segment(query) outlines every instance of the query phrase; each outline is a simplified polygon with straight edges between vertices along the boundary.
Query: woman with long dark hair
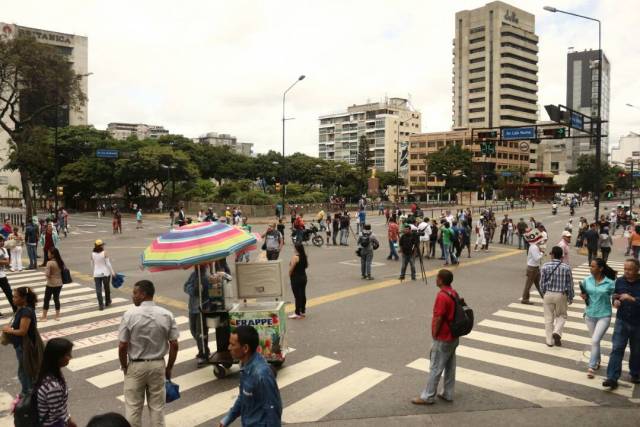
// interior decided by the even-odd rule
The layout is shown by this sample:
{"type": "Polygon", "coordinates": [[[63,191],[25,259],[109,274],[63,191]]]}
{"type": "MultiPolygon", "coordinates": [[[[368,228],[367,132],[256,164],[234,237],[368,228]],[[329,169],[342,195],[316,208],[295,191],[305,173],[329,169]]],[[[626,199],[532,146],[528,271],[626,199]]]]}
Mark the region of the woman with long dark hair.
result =
{"type": "Polygon", "coordinates": [[[588,378],[595,378],[595,372],[600,366],[600,356],[601,354],[600,343],[610,324],[612,315],[612,309],[611,298],[615,289],[616,272],[611,269],[602,258],[597,258],[591,261],[590,266],[591,275],[586,278],[580,283],[581,297],[585,302],[585,319],[592,341],[588,370],[587,374],[588,378]]]}
{"type": "Polygon", "coordinates": [[[93,275],[95,284],[97,300],[99,305],[99,310],[103,310],[106,304],[107,308],[111,304],[110,285],[110,281],[111,277],[115,277],[115,273],[111,265],[111,263],[104,248],[104,242],[99,239],[94,242],[94,248],[92,252],[92,257],[93,275]],[[104,302],[102,293],[104,287],[104,302]]]}
{"type": "Polygon", "coordinates": [[[306,316],[306,287],[307,281],[306,270],[308,267],[308,261],[304,247],[301,243],[296,243],[294,246],[295,252],[289,264],[289,273],[291,285],[295,300],[295,313],[288,316],[291,319],[304,319],[306,316]]]}
{"type": "Polygon", "coordinates": [[[65,338],[53,338],[48,341],[44,350],[43,358],[36,387],[37,393],[38,413],[42,426],[61,427],[76,427],[76,423],[71,418],[68,408],[68,390],[66,382],[61,370],[61,368],[67,366],[72,356],[72,351],[73,343],[65,338]]]}
{"type": "Polygon", "coordinates": [[[24,345],[26,340],[30,340],[30,344],[36,345],[37,324],[35,312],[35,308],[37,300],[36,294],[28,287],[18,287],[13,292],[13,302],[17,308],[11,323],[3,327],[2,331],[10,335],[15,350],[18,363],[18,369],[17,373],[21,386],[21,396],[26,396],[31,391],[33,383],[37,375],[37,368],[27,365],[28,360],[25,356],[24,345]]]}
{"type": "Polygon", "coordinates": [[[47,321],[47,315],[51,298],[53,297],[55,309],[55,320],[58,321],[60,314],[60,294],[63,286],[62,277],[62,272],[65,267],[65,265],[57,248],[53,248],[49,250],[49,260],[47,261],[45,273],[46,283],[41,321],[43,322],[47,321]]]}

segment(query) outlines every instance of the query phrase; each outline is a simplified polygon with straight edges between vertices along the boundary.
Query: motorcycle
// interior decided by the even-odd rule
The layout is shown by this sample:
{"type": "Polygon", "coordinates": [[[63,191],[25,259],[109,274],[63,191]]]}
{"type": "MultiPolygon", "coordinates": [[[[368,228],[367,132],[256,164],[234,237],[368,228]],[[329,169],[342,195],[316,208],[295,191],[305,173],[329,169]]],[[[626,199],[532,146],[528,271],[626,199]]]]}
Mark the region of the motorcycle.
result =
{"type": "Polygon", "coordinates": [[[573,216],[575,215],[575,208],[572,204],[572,206],[570,206],[570,215],[573,216]]]}
{"type": "Polygon", "coordinates": [[[552,215],[556,215],[557,213],[557,204],[553,203],[555,204],[552,204],[552,215]]]}
{"type": "MultiPolygon", "coordinates": [[[[319,234],[319,230],[317,226],[313,223],[311,223],[310,227],[303,230],[302,237],[302,243],[311,241],[314,246],[321,247],[324,243],[324,238],[319,234]]],[[[292,232],[291,237],[294,244],[298,242],[297,235],[297,230],[293,229],[292,232]]]]}

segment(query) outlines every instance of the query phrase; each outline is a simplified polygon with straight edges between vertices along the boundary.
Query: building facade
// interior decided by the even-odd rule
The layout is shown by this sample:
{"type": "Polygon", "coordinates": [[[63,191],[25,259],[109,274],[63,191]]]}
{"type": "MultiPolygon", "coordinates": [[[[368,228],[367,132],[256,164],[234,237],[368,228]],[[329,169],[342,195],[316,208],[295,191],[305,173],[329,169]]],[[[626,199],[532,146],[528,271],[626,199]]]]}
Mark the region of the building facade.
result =
{"type": "Polygon", "coordinates": [[[453,128],[492,128],[502,126],[513,126],[535,124],[538,118],[538,37],[535,33],[535,16],[498,0],[476,9],[457,12],[455,18],[455,37],[453,43],[453,128]]]}
{"type": "MultiPolygon", "coordinates": [[[[472,131],[468,129],[443,132],[423,133],[410,136],[409,155],[409,195],[421,200],[426,200],[425,193],[429,193],[431,199],[445,186],[445,180],[430,173],[427,166],[428,156],[441,150],[451,145],[459,145],[473,153],[473,162],[477,166],[473,169],[491,171],[497,174],[505,173],[514,176],[518,174],[522,176],[529,171],[529,145],[523,146],[521,141],[496,141],[496,154],[483,156],[479,142],[475,133],[472,141],[472,131]]],[[[463,179],[473,179],[471,176],[463,179]]]]}
{"type": "Polygon", "coordinates": [[[640,134],[631,132],[629,134],[620,138],[618,146],[611,149],[611,161],[624,163],[628,161],[628,159],[636,159],[640,158],[640,134]]]}
{"type": "Polygon", "coordinates": [[[107,130],[112,137],[119,140],[124,140],[132,136],[134,136],[141,140],[149,138],[152,139],[156,139],[164,135],[168,135],[169,131],[162,126],[155,125],[139,124],[116,122],[108,123],[107,130]]]}
{"type": "MultiPolygon", "coordinates": [[[[598,65],[600,50],[587,50],[577,52],[571,52],[567,54],[567,77],[566,106],[588,116],[598,117],[598,65]]],[[[610,79],[610,64],[603,51],[602,90],[601,94],[602,104],[602,120],[606,121],[602,126],[602,134],[609,135],[610,79]]],[[[570,169],[574,171],[577,166],[577,159],[582,155],[595,155],[595,141],[592,142],[590,137],[585,136],[585,138],[575,138],[572,143],[573,159],[570,169]]],[[[605,136],[600,143],[603,156],[609,152],[609,137],[605,136]]]]}
{"type": "Polygon", "coordinates": [[[355,165],[358,161],[358,153],[361,139],[364,135],[368,142],[369,156],[375,168],[380,171],[395,171],[397,167],[405,175],[408,165],[408,143],[410,135],[421,132],[421,114],[412,107],[407,99],[401,98],[385,98],[383,101],[350,106],[343,112],[319,116],[319,157],[324,160],[345,162],[355,165]]]}
{"type": "Polygon", "coordinates": [[[248,156],[253,155],[253,143],[238,142],[237,137],[227,134],[219,134],[215,132],[210,132],[192,140],[196,143],[207,144],[213,146],[228,146],[235,152],[248,156]]]}
{"type": "MultiPolygon", "coordinates": [[[[65,56],[75,72],[80,78],[80,85],[83,92],[88,97],[88,37],[33,28],[0,22],[0,40],[11,39],[19,35],[33,36],[37,41],[54,47],[65,56]]],[[[8,187],[17,187],[21,192],[22,186],[20,180],[20,175],[17,171],[13,172],[1,169],[6,163],[10,148],[8,134],[0,129],[0,197],[10,197],[8,187]]],[[[88,125],[88,100],[85,104],[72,109],[60,108],[57,115],[58,126],[77,125],[88,125]]],[[[12,192],[14,197],[16,192],[12,192]]]]}

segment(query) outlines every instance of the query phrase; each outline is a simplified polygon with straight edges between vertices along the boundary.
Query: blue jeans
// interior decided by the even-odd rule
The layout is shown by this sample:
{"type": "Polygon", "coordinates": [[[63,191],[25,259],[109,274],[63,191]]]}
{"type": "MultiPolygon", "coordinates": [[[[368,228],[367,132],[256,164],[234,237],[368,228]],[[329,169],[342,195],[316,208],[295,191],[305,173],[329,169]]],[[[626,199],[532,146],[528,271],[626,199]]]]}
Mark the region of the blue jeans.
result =
{"type": "Polygon", "coordinates": [[[32,244],[27,244],[26,246],[29,259],[29,269],[35,269],[37,266],[37,247],[35,244],[31,245],[32,244]]]}
{"type": "Polygon", "coordinates": [[[398,240],[389,240],[390,254],[389,253],[388,259],[392,259],[391,258],[398,260],[396,259],[399,259],[399,256],[396,249],[395,245],[397,241],[398,240]]]}
{"type": "Polygon", "coordinates": [[[414,255],[405,255],[403,252],[402,257],[402,262],[400,276],[403,279],[405,276],[407,265],[410,265],[411,271],[411,276],[412,280],[416,280],[415,260],[413,256],[414,255]]]}
{"type": "Polygon", "coordinates": [[[457,259],[455,255],[452,250],[454,245],[450,244],[445,244],[443,243],[445,262],[447,264],[452,263],[456,263],[457,259]]]}
{"type": "Polygon", "coordinates": [[[614,330],[612,337],[612,347],[607,370],[607,378],[616,381],[620,378],[622,369],[622,363],[624,356],[627,343],[628,341],[630,346],[629,369],[631,375],[636,376],[640,375],[640,325],[633,325],[618,318],[615,323],[614,330]]]}
{"type": "Polygon", "coordinates": [[[348,245],[348,242],[349,232],[348,228],[344,228],[340,230],[340,245],[348,245]]]}
{"type": "Polygon", "coordinates": [[[105,301],[107,306],[111,304],[110,287],[110,280],[111,276],[104,276],[102,277],[94,277],[94,281],[96,290],[96,294],[99,305],[99,307],[103,308],[105,304],[104,305],[103,301],[102,291],[104,287],[105,301]]]}
{"type": "Polygon", "coordinates": [[[522,234],[518,234],[518,249],[522,249],[524,240],[524,236],[522,234]]]}
{"type": "Polygon", "coordinates": [[[445,399],[449,400],[453,400],[455,381],[456,359],[455,351],[459,342],[458,338],[450,342],[442,341],[434,339],[431,350],[430,357],[430,366],[427,384],[420,397],[424,400],[432,402],[434,401],[437,391],[440,378],[444,371],[444,388],[442,394],[445,399]]]}
{"type": "Polygon", "coordinates": [[[585,315],[585,321],[591,336],[592,342],[589,365],[589,368],[595,369],[600,365],[601,359],[601,350],[600,343],[610,324],[611,318],[610,316],[606,317],[594,318],[585,315]]]}
{"type": "Polygon", "coordinates": [[[371,275],[371,268],[373,256],[373,252],[366,252],[362,251],[361,256],[361,272],[363,277],[370,277],[371,275]]]}
{"type": "Polygon", "coordinates": [[[21,345],[17,347],[16,346],[15,350],[18,363],[18,367],[17,374],[19,381],[21,385],[21,395],[25,396],[29,394],[32,388],[32,380],[29,375],[25,372],[23,360],[24,360],[23,349],[21,345]]]}

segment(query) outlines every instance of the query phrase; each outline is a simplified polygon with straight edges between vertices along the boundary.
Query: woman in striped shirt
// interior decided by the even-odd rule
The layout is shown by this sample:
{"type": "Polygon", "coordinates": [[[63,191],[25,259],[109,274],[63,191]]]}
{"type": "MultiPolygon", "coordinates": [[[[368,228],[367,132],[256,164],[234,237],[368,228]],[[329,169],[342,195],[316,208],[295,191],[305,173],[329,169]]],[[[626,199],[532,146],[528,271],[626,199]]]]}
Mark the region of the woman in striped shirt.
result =
{"type": "Polygon", "coordinates": [[[76,423],[70,417],[68,409],[68,391],[65,379],[61,372],[61,368],[67,366],[72,356],[71,354],[73,345],[72,342],[64,338],[53,338],[47,342],[44,352],[43,360],[39,375],[39,379],[37,385],[37,393],[38,411],[42,426],[49,427],[77,427],[76,423]]]}

